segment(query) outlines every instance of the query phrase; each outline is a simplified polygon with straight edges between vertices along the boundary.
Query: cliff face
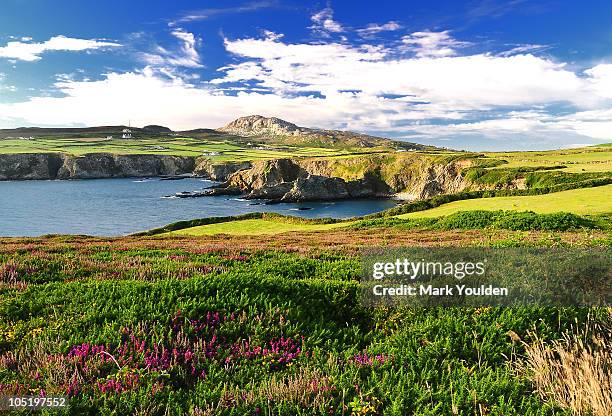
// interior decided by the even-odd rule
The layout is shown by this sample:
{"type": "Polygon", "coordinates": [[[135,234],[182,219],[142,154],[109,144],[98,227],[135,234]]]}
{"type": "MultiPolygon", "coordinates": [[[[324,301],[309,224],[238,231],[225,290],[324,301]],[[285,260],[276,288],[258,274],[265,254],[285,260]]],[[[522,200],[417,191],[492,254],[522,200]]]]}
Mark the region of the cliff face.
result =
{"type": "Polygon", "coordinates": [[[6,155],[0,155],[0,180],[41,180],[52,179],[56,177],[59,170],[63,163],[62,155],[57,154],[10,154],[6,155]]]}
{"type": "Polygon", "coordinates": [[[169,175],[179,175],[193,172],[195,164],[194,158],[162,155],[124,155],[102,154],[90,154],[83,156],[72,156],[61,154],[47,153],[49,154],[22,154],[0,155],[0,180],[21,180],[76,179],[158,176],[169,175]]]}
{"type": "MultiPolygon", "coordinates": [[[[409,200],[423,199],[439,194],[460,192],[467,189],[482,189],[482,185],[474,185],[463,175],[472,162],[469,158],[445,158],[441,156],[405,152],[367,155],[328,159],[279,159],[249,162],[216,162],[204,157],[197,158],[162,155],[132,155],[90,154],[78,157],[60,154],[30,154],[0,155],[0,180],[44,179],[79,179],[135,177],[193,174],[222,182],[218,187],[196,193],[192,196],[218,195],[223,194],[241,195],[249,199],[267,199],[279,201],[299,201],[332,200],[397,196],[409,200]]],[[[517,182],[509,185],[517,187],[526,186],[517,182]]]]}
{"type": "Polygon", "coordinates": [[[234,173],[240,170],[247,169],[252,166],[251,162],[246,161],[242,162],[214,162],[208,158],[203,157],[196,159],[193,173],[199,176],[205,177],[215,181],[226,181],[234,173]]]}
{"type": "Polygon", "coordinates": [[[187,174],[192,172],[194,167],[194,158],[162,155],[122,155],[100,154],[90,154],[80,157],[65,157],[63,166],[58,170],[57,179],[79,179],[102,178],[158,176],[187,174]]]}
{"type": "Polygon", "coordinates": [[[229,176],[228,180],[211,193],[216,194],[227,192],[232,194],[241,193],[248,199],[271,199],[283,201],[335,200],[339,199],[385,197],[397,194],[406,199],[422,199],[439,194],[460,192],[469,186],[461,171],[470,165],[469,160],[449,161],[436,161],[421,157],[375,156],[365,156],[345,159],[310,159],[303,160],[281,159],[254,162],[250,168],[241,170],[229,176]]]}

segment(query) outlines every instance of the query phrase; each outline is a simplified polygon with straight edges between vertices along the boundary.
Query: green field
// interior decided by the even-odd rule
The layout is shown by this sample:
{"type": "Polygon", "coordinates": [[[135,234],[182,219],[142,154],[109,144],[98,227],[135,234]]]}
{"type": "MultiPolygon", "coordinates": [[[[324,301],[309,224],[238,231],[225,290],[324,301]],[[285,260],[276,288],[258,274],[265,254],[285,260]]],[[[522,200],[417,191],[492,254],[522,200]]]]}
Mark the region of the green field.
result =
{"type": "Polygon", "coordinates": [[[344,149],[290,145],[276,146],[266,146],[262,149],[258,149],[259,145],[244,143],[240,141],[233,142],[226,139],[212,140],[189,138],[112,139],[100,138],[54,138],[36,138],[31,140],[15,139],[0,139],[0,154],[33,153],[65,153],[75,155],[81,155],[93,153],[132,154],[152,154],[186,156],[191,156],[195,157],[205,155],[215,161],[237,161],[297,157],[343,156],[358,153],[378,152],[385,149],[375,148],[344,149]],[[214,152],[219,155],[208,155],[214,152]]]}
{"type": "Polygon", "coordinates": [[[347,223],[322,224],[294,223],[282,220],[264,219],[249,219],[245,220],[231,221],[188,228],[171,232],[166,235],[174,235],[197,236],[221,234],[236,235],[249,235],[276,234],[286,232],[296,232],[319,231],[330,230],[348,225],[347,223]]]}
{"type": "Polygon", "coordinates": [[[607,172],[612,171],[612,148],[609,146],[593,146],[582,148],[561,150],[543,151],[503,152],[485,153],[488,158],[505,161],[509,162],[494,167],[498,169],[524,167],[541,167],[566,166],[559,169],[563,171],[575,173],[584,172],[607,172]]]}
{"type": "Polygon", "coordinates": [[[422,218],[444,216],[460,211],[479,210],[498,210],[533,211],[539,213],[549,213],[562,211],[580,214],[599,214],[612,212],[612,200],[610,196],[612,191],[612,185],[572,190],[540,195],[508,197],[482,198],[451,202],[429,210],[421,211],[400,215],[401,218],[422,218]]]}
{"type": "MultiPolygon", "coordinates": [[[[612,185],[598,187],[579,189],[541,195],[485,198],[473,199],[451,202],[432,209],[394,216],[385,218],[413,219],[420,218],[434,218],[446,216],[460,212],[477,210],[496,211],[502,210],[513,211],[531,211],[542,214],[558,212],[566,212],[583,215],[612,214],[612,198],[608,197],[612,190],[612,185]]],[[[357,221],[351,220],[328,224],[297,222],[284,218],[265,218],[263,219],[245,219],[235,220],[186,228],[166,233],[163,235],[192,236],[198,236],[224,234],[231,235],[262,235],[277,234],[289,232],[303,232],[328,231],[354,225],[357,221]]]]}

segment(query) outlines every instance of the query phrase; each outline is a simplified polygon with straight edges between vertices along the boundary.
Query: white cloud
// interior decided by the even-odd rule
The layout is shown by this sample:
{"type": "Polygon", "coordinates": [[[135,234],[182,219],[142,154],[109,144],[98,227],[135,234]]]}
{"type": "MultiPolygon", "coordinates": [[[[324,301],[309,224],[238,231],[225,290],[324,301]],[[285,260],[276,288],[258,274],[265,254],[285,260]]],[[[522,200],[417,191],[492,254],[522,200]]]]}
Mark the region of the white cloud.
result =
{"type": "Polygon", "coordinates": [[[381,25],[374,23],[372,23],[361,29],[358,29],[357,32],[360,36],[367,37],[372,36],[381,32],[392,31],[397,31],[403,27],[397,22],[393,21],[390,21],[381,25]]]}
{"type": "Polygon", "coordinates": [[[310,97],[285,98],[278,95],[240,92],[236,95],[226,95],[214,88],[197,88],[179,79],[170,79],[149,67],[141,71],[108,74],[100,81],[60,81],[55,86],[66,96],[60,97],[37,97],[21,103],[0,104],[0,118],[21,120],[38,125],[102,125],[124,123],[130,119],[134,125],[163,124],[178,129],[222,126],[236,117],[255,113],[272,116],[279,116],[308,126],[327,125],[329,120],[348,122],[348,126],[356,129],[360,126],[349,121],[354,117],[375,120],[370,114],[386,107],[384,101],[373,97],[357,97],[352,94],[341,94],[325,99],[310,97]],[[359,111],[355,109],[366,103],[359,111]]]}
{"type": "Polygon", "coordinates": [[[591,87],[594,94],[598,95],[600,97],[608,98],[612,98],[612,64],[600,64],[584,72],[588,76],[591,83],[591,87]]]}
{"type": "Polygon", "coordinates": [[[443,57],[456,55],[456,49],[468,46],[471,43],[458,41],[450,36],[448,31],[437,32],[425,31],[420,32],[415,32],[402,38],[402,42],[419,57],[443,57]]]}
{"type": "Polygon", "coordinates": [[[349,90],[357,90],[374,96],[389,94],[409,96],[409,101],[428,102],[454,110],[487,109],[491,107],[542,104],[559,101],[579,103],[592,99],[584,90],[584,81],[562,64],[531,55],[519,55],[504,57],[484,54],[450,57],[419,56],[404,58],[396,58],[393,51],[381,46],[366,45],[357,47],[339,43],[313,44],[290,44],[271,39],[240,39],[235,41],[226,40],[226,49],[236,55],[246,58],[246,62],[221,68],[225,75],[213,82],[257,81],[262,86],[283,94],[316,91],[324,95],[349,90]]]}
{"type": "Polygon", "coordinates": [[[158,66],[176,67],[197,68],[203,67],[199,54],[196,47],[200,41],[195,35],[180,28],[176,28],[171,31],[172,36],[180,41],[180,47],[176,50],[169,50],[156,44],[154,51],[150,52],[145,52],[138,54],[147,65],[158,66]]]}
{"type": "MultiPolygon", "coordinates": [[[[160,63],[138,71],[108,74],[100,80],[90,81],[62,78],[55,85],[64,97],[37,97],[21,103],[0,104],[0,119],[26,120],[32,124],[118,124],[130,119],[137,125],[164,124],[176,129],[221,126],[236,117],[256,113],[284,118],[302,125],[381,133],[393,136],[417,137],[421,140],[448,139],[451,147],[457,138],[487,137],[509,146],[513,142],[546,147],[611,140],[612,126],[612,65],[602,64],[582,72],[576,72],[563,63],[526,53],[504,55],[484,53],[459,55],[460,48],[466,43],[451,38],[447,32],[416,32],[400,48],[387,45],[352,45],[337,42],[299,43],[284,42],[279,34],[264,31],[264,38],[225,39],[225,47],[239,62],[218,69],[218,79],[198,82],[173,72],[170,59],[176,59],[176,54],[162,54],[160,63]],[[548,109],[558,104],[573,110],[573,114],[558,115],[548,109]],[[407,45],[413,53],[407,54],[402,49],[407,45]]],[[[191,33],[176,29],[185,46],[179,54],[188,61],[200,63],[195,47],[197,40],[191,33]]]]}
{"type": "Polygon", "coordinates": [[[338,22],[333,19],[333,10],[329,7],[328,7],[316,13],[311,16],[311,20],[314,24],[310,28],[316,32],[323,35],[327,35],[331,32],[332,33],[340,33],[345,31],[344,27],[338,22]]]}
{"type": "Polygon", "coordinates": [[[34,43],[28,42],[29,38],[22,38],[22,41],[12,41],[7,43],[6,46],[0,47],[0,57],[31,62],[40,60],[43,53],[50,51],[79,51],[92,50],[110,47],[116,47],[123,46],[117,43],[93,39],[83,39],[73,38],[61,36],[55,36],[44,42],[38,43],[34,43]]]}
{"type": "Polygon", "coordinates": [[[509,56],[513,55],[529,53],[534,52],[540,52],[549,48],[551,46],[536,44],[525,44],[517,46],[509,50],[504,51],[499,54],[501,56],[509,56]]]}

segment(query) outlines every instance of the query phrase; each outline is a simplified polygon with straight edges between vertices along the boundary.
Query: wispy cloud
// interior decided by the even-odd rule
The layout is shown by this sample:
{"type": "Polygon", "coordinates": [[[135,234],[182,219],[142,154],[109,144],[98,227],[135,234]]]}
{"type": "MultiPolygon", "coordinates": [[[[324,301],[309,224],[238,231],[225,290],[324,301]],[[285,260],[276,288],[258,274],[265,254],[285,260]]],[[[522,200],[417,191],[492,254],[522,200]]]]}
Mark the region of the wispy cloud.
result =
{"type": "Polygon", "coordinates": [[[522,44],[524,45],[519,45],[512,48],[506,51],[499,53],[500,56],[510,56],[518,54],[530,53],[537,52],[541,52],[552,47],[548,45],[532,44],[522,44]]]}
{"type": "Polygon", "coordinates": [[[345,31],[344,27],[338,22],[333,19],[333,9],[329,6],[321,10],[311,16],[311,20],[313,24],[310,28],[315,32],[321,35],[325,36],[329,36],[329,33],[340,33],[345,31]]]}
{"type": "Polygon", "coordinates": [[[123,46],[118,43],[94,39],[86,39],[72,38],[60,35],[55,36],[44,42],[36,43],[23,40],[32,38],[23,38],[22,41],[12,41],[7,43],[6,46],[0,47],[0,57],[14,60],[18,60],[32,62],[42,59],[41,55],[50,51],[80,51],[100,49],[110,47],[118,47],[123,46]]]}
{"type": "Polygon", "coordinates": [[[539,5],[531,0],[481,0],[476,2],[477,3],[468,9],[467,16],[469,20],[479,20],[483,18],[498,18],[515,11],[520,10],[526,10],[530,11],[537,10],[542,7],[541,0],[539,5]]]}
{"type": "Polygon", "coordinates": [[[201,40],[192,33],[188,32],[181,28],[174,28],[171,32],[172,36],[179,40],[180,44],[179,49],[170,50],[159,45],[155,45],[154,51],[148,52],[141,52],[139,55],[144,62],[148,65],[155,66],[182,67],[189,68],[199,68],[203,67],[199,54],[196,47],[201,40]]]}
{"type": "Polygon", "coordinates": [[[277,7],[279,5],[278,0],[263,0],[259,1],[253,1],[236,7],[220,8],[210,8],[190,11],[184,14],[175,20],[171,21],[168,25],[173,26],[183,23],[205,20],[217,16],[229,14],[245,13],[267,8],[277,7]]]}
{"type": "Polygon", "coordinates": [[[402,25],[395,21],[390,21],[384,24],[380,24],[372,23],[361,29],[357,29],[358,34],[363,37],[369,37],[377,34],[383,32],[392,31],[396,31],[402,28],[402,25]]]}
{"type": "Polygon", "coordinates": [[[415,32],[402,38],[402,42],[406,45],[407,49],[411,50],[419,57],[443,57],[456,55],[456,50],[465,47],[472,45],[468,42],[459,41],[450,36],[449,31],[436,32],[426,31],[415,32]]]}

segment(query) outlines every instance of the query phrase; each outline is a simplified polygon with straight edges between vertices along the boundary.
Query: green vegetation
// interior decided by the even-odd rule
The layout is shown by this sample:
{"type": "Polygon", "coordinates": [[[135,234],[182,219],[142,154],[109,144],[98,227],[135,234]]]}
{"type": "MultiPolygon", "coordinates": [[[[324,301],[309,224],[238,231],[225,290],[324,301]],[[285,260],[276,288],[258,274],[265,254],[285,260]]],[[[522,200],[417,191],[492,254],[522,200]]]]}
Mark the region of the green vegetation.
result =
{"type": "Polygon", "coordinates": [[[233,141],[220,135],[209,139],[183,138],[178,137],[126,139],[115,138],[111,139],[90,137],[78,138],[47,137],[28,140],[22,139],[0,139],[0,154],[29,153],[65,153],[75,155],[81,155],[93,153],[138,154],[152,154],[186,156],[200,156],[205,155],[216,161],[237,161],[295,157],[312,157],[344,155],[385,150],[384,148],[368,148],[339,149],[328,147],[315,147],[291,145],[275,146],[261,146],[254,144],[249,145],[243,138],[233,141]]]}
{"type": "Polygon", "coordinates": [[[525,343],[554,341],[589,321],[609,325],[609,311],[604,309],[548,308],[458,308],[366,309],[359,302],[360,259],[354,251],[320,245],[310,250],[311,236],[294,239],[292,248],[270,250],[263,246],[247,248],[237,240],[224,240],[208,243],[204,240],[127,238],[104,240],[72,238],[5,240],[0,248],[0,394],[67,394],[70,398],[70,414],[130,414],[144,412],[150,415],[211,414],[242,415],[249,414],[420,415],[433,414],[564,414],[558,405],[533,394],[534,385],[527,376],[516,374],[514,362],[525,354],[525,343]]]}
{"type": "Polygon", "coordinates": [[[612,185],[606,185],[597,187],[576,189],[540,195],[485,198],[461,200],[447,203],[434,208],[400,215],[401,218],[416,218],[445,216],[459,211],[478,210],[499,210],[532,211],[540,213],[548,213],[564,211],[580,214],[599,214],[612,212],[612,200],[610,196],[612,185]]]}
{"type": "Polygon", "coordinates": [[[550,214],[539,214],[529,211],[525,212],[509,211],[489,211],[475,210],[473,211],[460,211],[443,217],[406,219],[401,217],[389,217],[357,221],[350,224],[352,228],[358,229],[363,228],[373,228],[396,227],[408,229],[446,230],[459,229],[502,229],[518,231],[562,231],[586,229],[610,229],[609,220],[605,217],[595,217],[589,218],[565,212],[558,212],[550,214]]]}
{"type": "Polygon", "coordinates": [[[268,219],[249,219],[247,220],[240,220],[200,226],[193,227],[171,232],[170,235],[186,235],[193,236],[223,234],[246,235],[275,234],[285,232],[295,232],[318,231],[329,230],[347,225],[344,223],[318,224],[298,223],[268,219]]]}
{"type": "Polygon", "coordinates": [[[584,172],[608,172],[612,171],[612,151],[609,144],[583,148],[547,151],[517,152],[506,152],[486,153],[486,157],[498,160],[509,162],[497,167],[501,168],[534,167],[557,167],[565,172],[577,173],[584,172]]]}

